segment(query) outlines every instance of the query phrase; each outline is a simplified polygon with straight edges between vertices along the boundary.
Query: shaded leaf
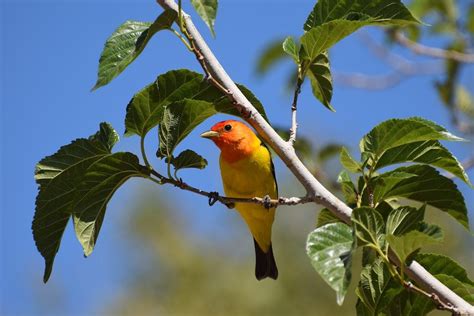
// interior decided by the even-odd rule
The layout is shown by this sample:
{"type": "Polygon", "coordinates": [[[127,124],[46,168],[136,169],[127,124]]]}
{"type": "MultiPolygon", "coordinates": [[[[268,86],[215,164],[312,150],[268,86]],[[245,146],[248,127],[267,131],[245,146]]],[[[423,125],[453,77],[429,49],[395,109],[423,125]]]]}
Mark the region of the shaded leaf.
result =
{"type": "Polygon", "coordinates": [[[83,247],[85,256],[89,256],[92,252],[95,246],[105,214],[107,204],[117,189],[127,180],[131,177],[145,177],[149,172],[146,168],[140,165],[138,158],[134,154],[126,152],[118,152],[104,157],[91,165],[88,169],[76,190],[73,209],[74,209],[74,224],[76,235],[83,247]]]}
{"type": "Polygon", "coordinates": [[[353,210],[351,217],[356,236],[358,237],[358,246],[372,245],[376,247],[381,248],[381,244],[384,238],[384,224],[382,216],[378,213],[375,209],[367,207],[360,207],[353,210]]]}
{"type": "Polygon", "coordinates": [[[330,143],[325,145],[320,149],[318,153],[318,157],[317,157],[319,162],[323,163],[336,156],[340,153],[341,149],[343,146],[339,144],[335,143],[330,143]]]}
{"type": "Polygon", "coordinates": [[[107,123],[101,123],[99,132],[87,139],[83,138],[75,140],[71,144],[61,147],[58,152],[41,160],[36,166],[35,178],[39,186],[39,192],[36,199],[36,208],[32,226],[34,240],[39,251],[45,259],[45,269],[43,281],[47,282],[52,271],[55,256],[59,248],[62,236],[73,210],[73,200],[77,187],[82,180],[84,174],[91,164],[109,154],[112,147],[118,140],[118,136],[114,129],[107,123]]]}
{"type": "Polygon", "coordinates": [[[321,209],[318,216],[317,221],[316,227],[318,228],[324,226],[328,224],[340,222],[342,221],[328,209],[326,208],[322,208],[324,209],[321,209]]]}
{"type": "Polygon", "coordinates": [[[332,77],[330,69],[330,64],[327,51],[323,51],[325,52],[320,53],[309,66],[306,74],[310,79],[313,95],[326,107],[335,113],[335,109],[330,104],[332,97],[333,92],[332,77]]]}
{"type": "Polygon", "coordinates": [[[340,153],[340,161],[342,166],[346,169],[350,171],[350,172],[357,173],[362,171],[362,169],[359,163],[353,158],[345,147],[342,147],[340,153]]]}
{"type": "Polygon", "coordinates": [[[363,138],[360,143],[360,148],[361,152],[368,152],[380,156],[388,149],[407,144],[417,142],[433,140],[441,140],[460,141],[464,140],[450,133],[444,128],[431,121],[416,117],[412,117],[407,119],[391,119],[383,122],[375,127],[367,134],[363,138]]]}
{"type": "Polygon", "coordinates": [[[191,0],[191,2],[197,12],[209,28],[211,32],[213,37],[215,37],[215,33],[214,26],[217,13],[218,4],[218,0],[191,0]]]}
{"type": "Polygon", "coordinates": [[[213,104],[205,101],[186,99],[169,106],[165,109],[159,131],[159,149],[157,153],[158,157],[171,157],[176,146],[198,125],[211,116],[217,113],[213,104]]]}
{"type": "Polygon", "coordinates": [[[463,196],[453,181],[439,174],[437,170],[427,165],[415,165],[411,166],[398,168],[391,172],[381,175],[381,177],[390,177],[390,174],[399,173],[404,173],[416,175],[400,181],[389,189],[377,191],[377,201],[385,200],[397,197],[400,198],[406,198],[430,205],[448,213],[466,228],[469,229],[467,210],[463,196]]]}
{"type": "Polygon", "coordinates": [[[380,258],[376,258],[372,264],[364,266],[361,272],[361,276],[359,284],[356,290],[357,295],[364,306],[356,307],[358,315],[378,315],[386,313],[392,301],[403,289],[397,280],[393,279],[388,269],[384,263],[380,258]]]}
{"type": "Polygon", "coordinates": [[[375,18],[381,23],[392,23],[402,25],[409,23],[418,23],[418,21],[404,5],[400,0],[377,0],[368,2],[364,0],[355,0],[351,1],[343,0],[319,0],[316,4],[307,19],[304,25],[304,30],[307,31],[314,27],[333,20],[339,19],[356,20],[363,16],[375,18]]]}
{"type": "Polygon", "coordinates": [[[351,277],[351,263],[353,239],[351,227],[343,223],[331,223],[316,229],[309,234],[306,245],[306,251],[314,268],[325,281],[336,291],[338,304],[341,305],[344,299],[351,277]]]}
{"type": "Polygon", "coordinates": [[[344,195],[345,200],[348,205],[355,205],[357,202],[358,196],[357,191],[349,175],[346,170],[342,170],[338,176],[337,182],[341,184],[341,188],[344,195]]]}
{"type": "Polygon", "coordinates": [[[382,168],[389,165],[407,162],[414,162],[428,164],[445,170],[460,178],[467,183],[469,183],[469,179],[462,166],[456,158],[444,147],[437,140],[429,140],[427,141],[415,142],[394,147],[384,151],[373,166],[374,170],[382,168]]]}
{"type": "Polygon", "coordinates": [[[153,23],[134,21],[127,21],[118,28],[107,40],[99,61],[98,78],[96,83],[92,90],[96,89],[107,84],[117,76],[131,63],[139,56],[153,35],[162,30],[170,28],[176,18],[176,12],[172,10],[165,10],[153,23]]]}
{"type": "Polygon", "coordinates": [[[427,234],[423,232],[413,230],[401,236],[387,235],[386,238],[391,248],[397,256],[401,262],[405,262],[408,257],[414,252],[418,250],[423,246],[430,244],[435,244],[441,242],[443,237],[441,232],[432,232],[431,234],[427,234]]]}
{"type": "Polygon", "coordinates": [[[174,166],[176,171],[180,169],[190,168],[203,169],[207,166],[207,160],[195,152],[191,150],[187,149],[179,154],[177,157],[173,157],[171,160],[171,164],[174,166]]]}
{"type": "MultiPolygon", "coordinates": [[[[236,110],[228,99],[216,88],[203,80],[203,75],[184,69],[171,71],[159,76],[155,82],[149,85],[135,95],[129,103],[127,107],[127,112],[125,120],[126,130],[126,135],[131,135],[135,134],[143,137],[154,127],[158,125],[162,120],[164,111],[167,106],[188,99],[200,100],[214,104],[216,111],[233,115],[240,116],[240,113],[236,110]]],[[[241,85],[237,85],[242,92],[249,100],[264,118],[267,119],[263,106],[253,94],[248,89],[241,85]]]]}
{"type": "Polygon", "coordinates": [[[425,211],[425,207],[424,205],[419,209],[413,207],[403,206],[398,208],[391,211],[388,217],[386,224],[386,235],[390,234],[396,236],[402,235],[408,232],[417,228],[419,223],[423,220],[425,211]]]}
{"type": "Polygon", "coordinates": [[[474,288],[470,285],[461,282],[457,279],[452,276],[443,274],[439,274],[435,276],[438,280],[457,294],[470,304],[474,304],[474,288]]]}

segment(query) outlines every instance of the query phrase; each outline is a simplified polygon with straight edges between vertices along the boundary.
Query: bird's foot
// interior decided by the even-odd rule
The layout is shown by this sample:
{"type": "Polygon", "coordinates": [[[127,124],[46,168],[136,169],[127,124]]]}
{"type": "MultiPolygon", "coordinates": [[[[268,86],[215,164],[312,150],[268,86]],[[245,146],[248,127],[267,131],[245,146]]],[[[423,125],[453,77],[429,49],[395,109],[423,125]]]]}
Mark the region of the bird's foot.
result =
{"type": "Polygon", "coordinates": [[[208,199],[209,206],[213,206],[219,199],[219,193],[217,192],[210,192],[209,195],[209,201],[208,199]]]}
{"type": "Polygon", "coordinates": [[[227,203],[224,204],[229,208],[227,209],[231,209],[235,208],[235,203],[231,202],[227,203]]]}
{"type": "Polygon", "coordinates": [[[272,207],[271,198],[269,195],[267,195],[263,197],[263,206],[268,210],[272,207]]]}

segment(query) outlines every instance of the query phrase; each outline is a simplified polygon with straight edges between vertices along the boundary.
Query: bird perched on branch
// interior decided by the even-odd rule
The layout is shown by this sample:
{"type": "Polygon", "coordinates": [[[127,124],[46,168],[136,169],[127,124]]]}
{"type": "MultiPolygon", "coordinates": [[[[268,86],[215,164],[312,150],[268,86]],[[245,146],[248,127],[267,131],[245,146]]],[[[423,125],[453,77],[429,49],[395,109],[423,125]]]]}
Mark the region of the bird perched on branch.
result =
{"type": "MultiPolygon", "coordinates": [[[[231,197],[248,198],[265,196],[272,199],[276,199],[278,195],[273,162],[269,150],[248,126],[235,120],[228,120],[217,123],[209,131],[202,133],[201,137],[210,139],[221,149],[220,160],[220,167],[224,190],[226,195],[231,197]]],[[[236,203],[235,207],[245,221],[253,237],[256,257],[255,275],[258,281],[268,277],[277,280],[278,272],[272,249],[271,234],[275,213],[275,207],[266,207],[262,205],[247,203],[236,203]]]]}

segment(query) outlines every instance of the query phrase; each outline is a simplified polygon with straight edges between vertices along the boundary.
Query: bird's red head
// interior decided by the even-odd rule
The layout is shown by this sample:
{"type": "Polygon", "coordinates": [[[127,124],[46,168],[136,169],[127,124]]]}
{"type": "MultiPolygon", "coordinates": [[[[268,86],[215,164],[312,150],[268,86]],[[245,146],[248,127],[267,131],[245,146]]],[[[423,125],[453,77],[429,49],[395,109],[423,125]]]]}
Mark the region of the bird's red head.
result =
{"type": "Polygon", "coordinates": [[[248,126],[241,122],[233,120],[226,120],[216,124],[208,131],[202,134],[201,137],[211,139],[220,149],[223,157],[226,161],[233,162],[241,159],[251,154],[259,146],[261,142],[251,129],[248,126]]]}

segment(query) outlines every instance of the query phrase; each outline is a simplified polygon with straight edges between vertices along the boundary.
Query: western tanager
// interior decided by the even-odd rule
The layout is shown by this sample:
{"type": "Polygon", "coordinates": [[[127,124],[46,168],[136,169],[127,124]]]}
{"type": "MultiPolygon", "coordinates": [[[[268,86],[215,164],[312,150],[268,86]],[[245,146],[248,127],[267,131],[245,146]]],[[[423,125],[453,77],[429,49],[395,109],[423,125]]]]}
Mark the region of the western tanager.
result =
{"type": "MultiPolygon", "coordinates": [[[[267,196],[273,199],[278,198],[277,186],[273,164],[269,150],[248,126],[239,121],[227,120],[214,125],[211,130],[201,134],[202,137],[210,139],[220,148],[220,168],[225,194],[230,197],[250,198],[267,196]]],[[[269,277],[277,280],[278,272],[273,253],[271,239],[271,232],[275,214],[275,207],[265,208],[264,206],[250,203],[236,203],[235,207],[245,221],[253,237],[256,257],[255,276],[259,280],[269,277]]]]}

